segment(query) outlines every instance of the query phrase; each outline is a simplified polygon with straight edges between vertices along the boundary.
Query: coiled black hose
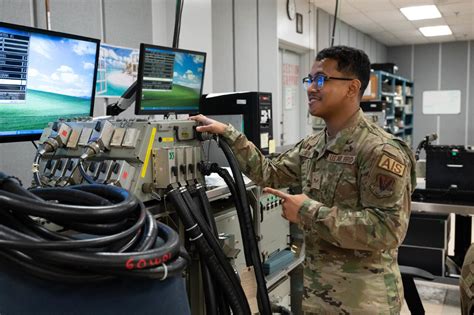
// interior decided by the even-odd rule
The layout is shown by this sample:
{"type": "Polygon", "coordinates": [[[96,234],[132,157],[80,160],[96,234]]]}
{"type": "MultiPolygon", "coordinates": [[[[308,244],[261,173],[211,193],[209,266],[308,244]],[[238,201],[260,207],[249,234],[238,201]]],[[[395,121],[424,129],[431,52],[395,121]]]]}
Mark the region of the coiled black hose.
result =
{"type": "Polygon", "coordinates": [[[254,268],[257,284],[257,296],[259,304],[259,309],[261,314],[271,314],[271,306],[269,298],[262,264],[259,251],[255,232],[253,224],[244,181],[236,158],[227,142],[223,141],[218,141],[218,144],[224,153],[231,169],[236,185],[237,192],[241,202],[242,209],[238,209],[238,215],[243,217],[243,226],[240,227],[245,229],[241,236],[248,232],[248,243],[244,242],[243,246],[248,246],[251,259],[254,268]]]}
{"type": "Polygon", "coordinates": [[[140,201],[126,191],[118,187],[101,185],[74,186],[68,189],[60,188],[37,189],[27,191],[5,174],[0,173],[0,256],[3,261],[40,277],[52,280],[70,282],[81,282],[105,280],[117,277],[131,277],[161,279],[181,273],[186,264],[177,233],[165,224],[156,221],[140,201]],[[49,230],[29,216],[41,217],[53,223],[68,225],[78,232],[68,236],[49,230]],[[107,228],[113,230],[107,234],[107,228]],[[48,202],[53,199],[56,203],[48,202]]]}

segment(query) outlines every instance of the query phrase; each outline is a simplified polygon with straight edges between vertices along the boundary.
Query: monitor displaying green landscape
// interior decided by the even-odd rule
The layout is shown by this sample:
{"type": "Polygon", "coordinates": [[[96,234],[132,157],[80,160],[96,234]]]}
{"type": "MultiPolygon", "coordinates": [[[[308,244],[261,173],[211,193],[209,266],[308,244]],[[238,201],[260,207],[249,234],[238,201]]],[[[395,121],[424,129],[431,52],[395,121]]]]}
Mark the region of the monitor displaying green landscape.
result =
{"type": "Polygon", "coordinates": [[[82,37],[9,24],[0,23],[0,141],[33,140],[38,138],[47,124],[60,118],[66,118],[91,116],[93,108],[98,49],[99,41],[82,37]]]}
{"type": "Polygon", "coordinates": [[[142,44],[140,51],[140,60],[138,77],[139,83],[139,89],[137,93],[136,114],[148,115],[155,114],[164,114],[172,112],[179,113],[197,113],[199,109],[199,103],[202,92],[206,54],[202,52],[197,52],[142,44]]]}

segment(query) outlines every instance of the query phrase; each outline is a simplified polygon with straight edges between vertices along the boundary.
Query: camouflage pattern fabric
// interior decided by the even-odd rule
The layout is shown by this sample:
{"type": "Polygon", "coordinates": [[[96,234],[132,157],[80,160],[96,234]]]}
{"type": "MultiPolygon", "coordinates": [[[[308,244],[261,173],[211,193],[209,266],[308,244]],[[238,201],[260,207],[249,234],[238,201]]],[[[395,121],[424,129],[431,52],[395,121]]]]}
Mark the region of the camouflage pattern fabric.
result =
{"type": "Polygon", "coordinates": [[[462,268],[460,280],[461,306],[462,315],[470,315],[474,313],[474,244],[471,244],[466,254],[462,268]]]}
{"type": "Polygon", "coordinates": [[[230,125],[223,135],[235,152],[242,171],[258,185],[278,188],[300,184],[304,193],[312,199],[305,201],[300,210],[301,226],[305,233],[304,294],[302,307],[306,314],[399,314],[403,298],[403,290],[401,277],[397,262],[398,247],[404,239],[409,221],[411,194],[416,185],[415,162],[410,148],[402,141],[387,133],[379,127],[365,119],[363,112],[359,110],[344,129],[327,142],[325,131],[310,136],[301,141],[293,148],[273,159],[266,159],[254,145],[230,125]]]}

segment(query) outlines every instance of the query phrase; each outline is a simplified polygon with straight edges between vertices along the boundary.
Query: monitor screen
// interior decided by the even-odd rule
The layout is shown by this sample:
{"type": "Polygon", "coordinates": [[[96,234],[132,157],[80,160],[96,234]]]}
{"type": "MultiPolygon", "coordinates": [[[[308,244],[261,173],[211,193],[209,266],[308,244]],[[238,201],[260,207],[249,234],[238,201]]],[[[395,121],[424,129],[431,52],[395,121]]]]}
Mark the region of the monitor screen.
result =
{"type": "Polygon", "coordinates": [[[32,140],[39,139],[42,132],[49,122],[62,118],[68,118],[86,116],[91,116],[93,112],[96,72],[100,40],[11,24],[0,23],[0,142],[32,140]]]}
{"type": "Polygon", "coordinates": [[[202,92],[204,76],[206,53],[144,44],[140,45],[140,56],[137,85],[135,114],[140,115],[165,114],[170,112],[177,113],[197,113],[199,110],[199,103],[202,92]]]}
{"type": "Polygon", "coordinates": [[[138,68],[139,50],[137,49],[115,46],[101,43],[100,50],[97,74],[96,89],[96,97],[121,97],[124,93],[137,79],[138,68]]]}

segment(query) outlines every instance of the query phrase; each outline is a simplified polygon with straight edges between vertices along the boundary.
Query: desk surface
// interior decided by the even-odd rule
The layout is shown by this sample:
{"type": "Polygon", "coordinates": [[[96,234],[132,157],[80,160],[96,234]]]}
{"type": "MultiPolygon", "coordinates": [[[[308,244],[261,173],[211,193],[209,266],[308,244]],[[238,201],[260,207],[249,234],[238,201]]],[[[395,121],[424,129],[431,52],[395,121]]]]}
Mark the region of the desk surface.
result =
{"type": "MultiPolygon", "coordinates": [[[[448,214],[453,213],[461,215],[470,216],[474,216],[474,205],[464,205],[454,204],[435,202],[426,202],[412,201],[411,203],[412,211],[416,212],[437,213],[441,213],[448,214]]],[[[417,178],[417,189],[426,189],[426,183],[424,178],[417,178]]]]}
{"type": "Polygon", "coordinates": [[[453,213],[461,215],[470,216],[474,216],[474,206],[457,205],[451,204],[445,204],[425,202],[411,202],[412,211],[416,212],[437,213],[443,213],[448,214],[453,213]]]}

